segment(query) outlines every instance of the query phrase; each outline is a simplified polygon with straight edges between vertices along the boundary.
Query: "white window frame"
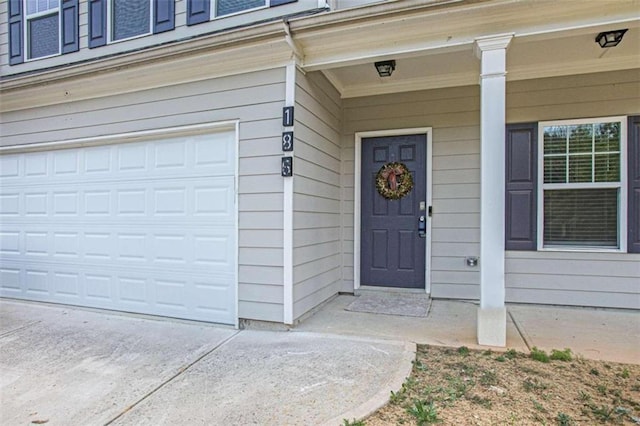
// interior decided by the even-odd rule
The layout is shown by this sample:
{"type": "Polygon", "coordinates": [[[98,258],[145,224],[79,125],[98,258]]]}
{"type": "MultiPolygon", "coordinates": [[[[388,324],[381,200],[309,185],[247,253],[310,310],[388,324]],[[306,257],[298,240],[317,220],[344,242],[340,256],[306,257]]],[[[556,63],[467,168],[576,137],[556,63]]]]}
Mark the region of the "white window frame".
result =
{"type": "Polygon", "coordinates": [[[216,14],[217,6],[217,0],[210,0],[210,20],[222,19],[243,14],[246,13],[264,9],[267,9],[269,6],[269,0],[264,0],[264,5],[252,8],[239,11],[234,13],[217,16],[216,14]]]}
{"type": "Polygon", "coordinates": [[[150,35],[153,33],[154,2],[151,0],[147,0],[150,6],[149,11],[150,14],[149,19],[149,28],[147,32],[141,34],[126,38],[115,40],[114,37],[113,14],[113,10],[114,0],[108,0],[107,5],[107,43],[110,44],[118,43],[127,41],[132,40],[150,35]]]}
{"type": "Polygon", "coordinates": [[[61,43],[62,21],[61,6],[62,0],[58,0],[58,7],[41,12],[40,11],[29,15],[27,5],[28,0],[23,0],[22,3],[24,14],[23,36],[24,42],[24,61],[27,62],[40,60],[61,55],[62,48],[61,43]],[[31,38],[29,32],[29,21],[53,14],[57,12],[58,18],[58,52],[54,54],[32,58],[29,57],[31,42],[31,38]]]}
{"type": "Polygon", "coordinates": [[[596,252],[627,252],[627,205],[628,201],[627,188],[627,116],[614,116],[583,119],[575,119],[538,122],[538,147],[537,218],[537,250],[542,251],[596,252]],[[557,125],[568,126],[586,124],[608,123],[610,122],[620,122],[620,182],[573,183],[549,184],[544,184],[544,127],[557,125]],[[602,188],[619,188],[618,209],[618,235],[619,247],[591,246],[587,247],[575,246],[544,246],[544,190],[575,189],[599,189],[602,188]]]}

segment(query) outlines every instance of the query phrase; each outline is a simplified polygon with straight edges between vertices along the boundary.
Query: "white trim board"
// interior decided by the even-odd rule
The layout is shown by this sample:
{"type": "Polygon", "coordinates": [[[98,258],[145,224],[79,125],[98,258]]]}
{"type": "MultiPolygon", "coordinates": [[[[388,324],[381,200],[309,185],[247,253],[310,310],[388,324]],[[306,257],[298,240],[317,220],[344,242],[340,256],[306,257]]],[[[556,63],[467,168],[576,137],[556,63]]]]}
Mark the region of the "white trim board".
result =
{"type": "MultiPolygon", "coordinates": [[[[360,242],[361,234],[360,230],[361,222],[361,158],[362,138],[389,136],[398,136],[416,134],[426,134],[426,194],[427,212],[432,203],[432,127],[424,127],[422,128],[395,129],[389,130],[359,132],[355,133],[354,192],[354,239],[353,243],[354,247],[354,290],[360,289],[360,242]]],[[[425,257],[425,293],[431,294],[431,253],[432,231],[432,219],[427,213],[426,217],[427,223],[426,227],[427,231],[425,257]]]]}
{"type": "MultiPolygon", "coordinates": [[[[293,306],[294,302],[293,297],[293,181],[295,174],[295,163],[294,165],[294,176],[288,177],[283,177],[283,285],[283,322],[289,325],[293,324],[293,306]]],[[[286,66],[285,106],[295,106],[296,67],[295,60],[286,66]]],[[[295,158],[293,150],[284,154],[295,158]]],[[[293,131],[293,126],[286,130],[293,131]]],[[[294,115],[294,125],[295,123],[295,113],[294,115]]]]}

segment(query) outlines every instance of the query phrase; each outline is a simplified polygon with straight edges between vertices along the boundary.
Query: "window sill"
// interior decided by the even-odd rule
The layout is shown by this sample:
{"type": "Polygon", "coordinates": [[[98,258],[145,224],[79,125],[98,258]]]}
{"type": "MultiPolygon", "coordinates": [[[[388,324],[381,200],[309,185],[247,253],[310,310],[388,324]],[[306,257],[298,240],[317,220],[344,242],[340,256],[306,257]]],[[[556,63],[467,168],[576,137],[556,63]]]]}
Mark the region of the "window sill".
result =
{"type": "Polygon", "coordinates": [[[538,247],[537,251],[544,252],[566,252],[589,253],[627,253],[626,249],[618,248],[594,247],[583,247],[585,248],[577,247],[538,247]]]}
{"type": "Polygon", "coordinates": [[[109,40],[108,45],[110,45],[129,41],[145,37],[146,37],[152,34],[151,30],[150,32],[130,37],[117,40],[109,40]]]}
{"type": "Polygon", "coordinates": [[[24,62],[24,63],[28,63],[47,59],[57,57],[62,55],[59,53],[55,53],[57,54],[53,54],[45,56],[41,56],[41,57],[25,59],[24,62]]]}
{"type": "Polygon", "coordinates": [[[266,4],[264,6],[260,6],[255,8],[244,10],[228,14],[216,16],[213,16],[210,20],[212,21],[226,18],[240,15],[260,10],[267,9],[270,7],[266,4]]]}

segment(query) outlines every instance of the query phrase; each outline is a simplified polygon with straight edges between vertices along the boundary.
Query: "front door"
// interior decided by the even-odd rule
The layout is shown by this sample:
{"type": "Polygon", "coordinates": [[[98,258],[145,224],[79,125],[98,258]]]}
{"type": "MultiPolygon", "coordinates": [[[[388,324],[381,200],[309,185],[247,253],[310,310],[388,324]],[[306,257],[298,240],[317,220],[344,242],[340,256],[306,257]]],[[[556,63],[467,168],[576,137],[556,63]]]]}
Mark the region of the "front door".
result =
{"type": "Polygon", "coordinates": [[[425,255],[426,243],[425,232],[420,232],[420,219],[426,226],[426,134],[376,137],[362,139],[361,212],[361,252],[360,279],[361,285],[374,286],[416,288],[425,288],[425,255]],[[410,174],[410,180],[406,174],[410,174]]]}

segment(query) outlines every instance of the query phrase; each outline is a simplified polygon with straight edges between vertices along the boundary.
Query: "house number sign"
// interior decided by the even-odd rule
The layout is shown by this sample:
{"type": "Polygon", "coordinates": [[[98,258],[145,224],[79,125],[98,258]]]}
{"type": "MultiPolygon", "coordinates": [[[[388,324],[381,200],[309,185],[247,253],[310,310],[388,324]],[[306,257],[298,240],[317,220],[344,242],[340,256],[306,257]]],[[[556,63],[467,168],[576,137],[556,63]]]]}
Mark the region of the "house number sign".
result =
{"type": "MultiPolygon", "coordinates": [[[[285,177],[289,177],[293,176],[293,156],[284,156],[281,160],[281,176],[285,177]]],[[[282,143],[282,150],[285,152],[289,152],[293,151],[294,136],[293,131],[289,130],[283,132],[281,141],[282,143]]],[[[283,116],[282,121],[283,127],[292,127],[294,122],[294,106],[283,107],[283,116]]]]}
{"type": "Polygon", "coordinates": [[[281,158],[281,175],[284,177],[289,177],[293,175],[293,158],[290,156],[286,156],[281,158]]]}
{"type": "Polygon", "coordinates": [[[282,132],[282,150],[286,152],[293,151],[293,133],[292,131],[282,132]]]}
{"type": "Polygon", "coordinates": [[[283,126],[285,127],[289,127],[293,126],[294,114],[294,108],[293,106],[283,107],[283,126]]]}

